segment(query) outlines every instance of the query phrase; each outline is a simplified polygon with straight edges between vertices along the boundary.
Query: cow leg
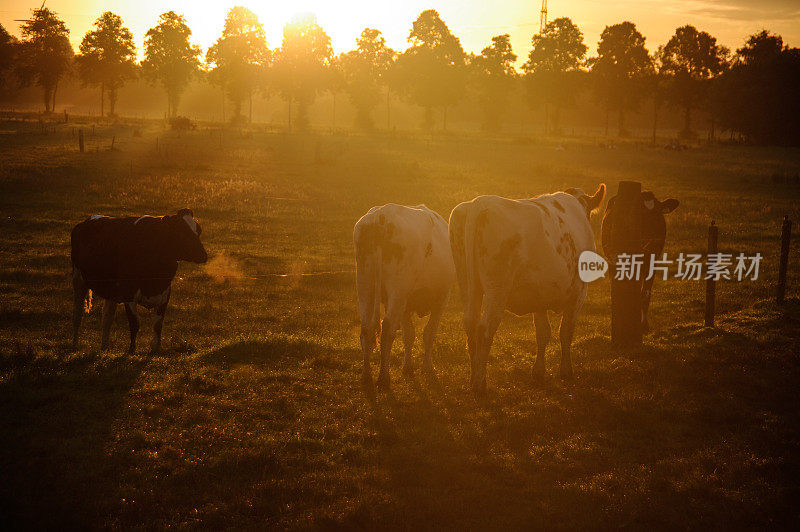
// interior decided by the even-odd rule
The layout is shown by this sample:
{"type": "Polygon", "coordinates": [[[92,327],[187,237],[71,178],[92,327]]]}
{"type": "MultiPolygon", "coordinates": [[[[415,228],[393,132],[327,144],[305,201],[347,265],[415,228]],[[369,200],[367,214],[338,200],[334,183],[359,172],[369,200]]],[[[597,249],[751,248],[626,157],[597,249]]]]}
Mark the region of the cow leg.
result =
{"type": "Polygon", "coordinates": [[[423,367],[425,372],[431,375],[434,373],[432,361],[432,350],[434,341],[444,310],[447,298],[445,298],[434,306],[424,329],[423,335],[424,355],[423,367]]]}
{"type": "Polygon", "coordinates": [[[486,392],[486,368],[493,339],[501,321],[505,306],[500,301],[492,300],[487,297],[485,308],[481,319],[476,328],[476,349],[477,353],[475,366],[477,370],[473,372],[472,387],[474,392],[480,394],[486,392]]]}
{"type": "Polygon", "coordinates": [[[84,310],[85,299],[88,291],[82,276],[78,270],[73,267],[73,276],[72,280],[73,288],[73,331],[72,346],[74,350],[78,345],[78,336],[84,310]]]}
{"type": "Polygon", "coordinates": [[[649,332],[648,311],[652,293],[652,289],[655,278],[654,277],[644,281],[641,300],[641,305],[642,333],[644,334],[649,332]]]}
{"type": "Polygon", "coordinates": [[[463,324],[467,338],[467,347],[470,359],[471,382],[474,382],[474,377],[478,370],[478,348],[477,327],[480,316],[483,299],[483,293],[480,287],[475,286],[469,298],[466,302],[463,318],[463,324]]]}
{"type": "Polygon", "coordinates": [[[117,303],[111,299],[105,299],[102,314],[102,322],[101,351],[106,351],[109,347],[109,340],[110,330],[114,319],[117,303]]]}
{"type": "Polygon", "coordinates": [[[135,352],[136,337],[140,327],[140,322],[138,314],[136,302],[126,302],[124,304],[126,315],[128,320],[130,336],[130,342],[128,352],[129,355],[133,355],[135,352]]]}
{"type": "Polygon", "coordinates": [[[150,354],[158,354],[160,350],[163,323],[168,302],[169,296],[167,296],[167,300],[161,304],[156,309],[156,314],[153,327],[154,335],[150,349],[150,354]]]}
{"type": "Polygon", "coordinates": [[[574,308],[568,309],[563,314],[559,331],[561,347],[561,356],[560,375],[562,379],[570,379],[574,376],[571,361],[571,344],[573,337],[578,311],[581,306],[577,305],[574,308]]]}
{"type": "Polygon", "coordinates": [[[377,382],[379,387],[389,391],[390,387],[389,361],[393,344],[398,328],[400,327],[405,305],[396,299],[391,299],[386,306],[386,312],[382,322],[380,344],[380,352],[381,356],[379,377],[377,382]]]}
{"type": "Polygon", "coordinates": [[[534,321],[536,332],[536,340],[537,354],[533,369],[533,373],[535,377],[540,378],[544,376],[545,372],[545,356],[546,348],[551,336],[551,329],[546,311],[534,313],[534,321]]]}
{"type": "Polygon", "coordinates": [[[412,358],[414,341],[415,341],[415,331],[412,312],[406,312],[403,319],[402,331],[403,331],[404,350],[403,373],[405,376],[412,376],[414,371],[412,358]]]}

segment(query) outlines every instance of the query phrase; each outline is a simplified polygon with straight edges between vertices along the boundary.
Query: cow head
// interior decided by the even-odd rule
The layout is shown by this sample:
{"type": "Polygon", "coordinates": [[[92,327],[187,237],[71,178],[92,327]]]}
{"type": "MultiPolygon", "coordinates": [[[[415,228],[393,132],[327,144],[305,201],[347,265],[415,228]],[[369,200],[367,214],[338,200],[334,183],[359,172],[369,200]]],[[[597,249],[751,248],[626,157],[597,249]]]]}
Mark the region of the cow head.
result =
{"type": "MultiPolygon", "coordinates": [[[[644,254],[644,264],[649,265],[650,255],[658,255],[663,252],[666,236],[666,221],[664,216],[677,208],[679,204],[678,200],[670,198],[660,202],[651,191],[642,191],[640,195],[640,202],[639,206],[641,234],[641,248],[634,252],[644,254]]],[[[615,197],[609,199],[602,223],[601,232],[601,241],[604,253],[609,262],[613,262],[616,255],[619,251],[614,249],[611,239],[614,224],[617,222],[615,218],[615,197]]],[[[647,332],[649,328],[647,317],[655,275],[648,280],[646,275],[642,275],[641,297],[642,319],[643,332],[647,332]]]]}
{"type": "Polygon", "coordinates": [[[199,224],[193,219],[193,213],[191,209],[181,209],[174,215],[166,216],[165,220],[169,228],[169,244],[175,252],[177,260],[198,263],[205,263],[208,259],[207,254],[200,240],[201,228],[199,224]]]}
{"type": "Polygon", "coordinates": [[[565,192],[575,197],[585,209],[588,219],[592,212],[599,208],[604,198],[606,190],[605,184],[601,183],[593,196],[589,196],[580,189],[574,188],[567,189],[565,192]]]}

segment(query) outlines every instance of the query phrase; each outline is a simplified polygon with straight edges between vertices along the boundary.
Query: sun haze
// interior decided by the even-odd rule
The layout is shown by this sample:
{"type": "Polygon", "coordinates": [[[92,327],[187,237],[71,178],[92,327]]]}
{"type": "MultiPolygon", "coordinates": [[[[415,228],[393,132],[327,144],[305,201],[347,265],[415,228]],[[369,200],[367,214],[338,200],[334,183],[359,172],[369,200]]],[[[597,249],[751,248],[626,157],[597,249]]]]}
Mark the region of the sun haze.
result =
{"type": "MultiPolygon", "coordinates": [[[[538,30],[541,2],[525,0],[497,0],[493,2],[442,0],[411,0],[393,3],[381,3],[365,0],[299,0],[292,2],[239,1],[199,2],[187,0],[156,1],[49,0],[45,5],[62,16],[71,31],[70,37],[75,49],[94,20],[104,11],[110,10],[120,15],[131,30],[140,49],[146,31],[155,24],[160,13],[171,9],[184,15],[193,33],[193,40],[205,49],[219,36],[226,13],[235,5],[242,5],[254,11],[264,25],[270,48],[279,47],[284,25],[298,14],[313,13],[331,38],[335,53],[351,49],[363,27],[373,27],[382,31],[391,47],[402,50],[407,46],[406,40],[412,22],[423,9],[436,8],[468,52],[479,52],[496,34],[509,33],[514,50],[523,57],[530,46],[531,36],[538,30]]],[[[602,29],[607,25],[626,20],[634,21],[647,40],[648,47],[652,49],[668,40],[676,27],[686,24],[713,31],[721,43],[733,49],[741,46],[745,36],[765,28],[781,34],[788,45],[797,45],[800,35],[800,7],[792,0],[767,0],[755,3],[744,0],[656,0],[607,2],[598,0],[552,1],[548,3],[550,19],[567,15],[583,30],[592,55],[602,29]]],[[[18,34],[19,24],[16,20],[26,18],[39,3],[28,0],[5,0],[0,11],[0,23],[14,34],[18,34]]]]}

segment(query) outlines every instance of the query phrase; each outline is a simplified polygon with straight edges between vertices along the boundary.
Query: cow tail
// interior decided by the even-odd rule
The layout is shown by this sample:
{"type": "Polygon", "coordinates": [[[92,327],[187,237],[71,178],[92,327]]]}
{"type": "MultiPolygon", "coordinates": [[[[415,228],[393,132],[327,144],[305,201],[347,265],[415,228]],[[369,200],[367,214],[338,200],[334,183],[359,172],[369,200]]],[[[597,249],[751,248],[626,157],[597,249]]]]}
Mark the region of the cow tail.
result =
{"type": "Polygon", "coordinates": [[[381,223],[380,228],[381,232],[378,238],[376,247],[372,256],[374,276],[372,315],[370,318],[373,329],[375,331],[376,341],[380,337],[381,331],[380,311],[381,299],[382,275],[382,256],[383,234],[383,226],[381,223]]]}
{"type": "Polygon", "coordinates": [[[93,306],[93,293],[91,289],[89,289],[86,294],[84,298],[84,313],[88,315],[91,311],[93,306]]]}
{"type": "Polygon", "coordinates": [[[476,210],[475,205],[471,205],[467,211],[464,226],[464,245],[465,259],[466,297],[465,301],[468,309],[471,302],[475,301],[476,296],[475,291],[478,290],[477,282],[478,278],[478,272],[476,262],[475,246],[477,245],[477,236],[475,231],[476,223],[475,224],[476,210]]]}

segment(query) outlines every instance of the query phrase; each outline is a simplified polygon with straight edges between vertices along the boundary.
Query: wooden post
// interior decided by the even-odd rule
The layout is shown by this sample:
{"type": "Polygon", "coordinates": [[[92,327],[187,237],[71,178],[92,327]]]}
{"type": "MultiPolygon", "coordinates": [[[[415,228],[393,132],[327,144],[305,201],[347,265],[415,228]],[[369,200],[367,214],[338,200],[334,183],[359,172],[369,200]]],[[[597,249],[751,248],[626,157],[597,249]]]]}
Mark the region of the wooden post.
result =
{"type": "Polygon", "coordinates": [[[84,151],[84,131],[81,127],[78,131],[78,136],[79,150],[82,154],[84,151]]]}
{"type": "MultiPolygon", "coordinates": [[[[713,279],[707,279],[706,284],[705,327],[714,327],[715,301],[716,281],[713,279]]],[[[718,228],[712,219],[708,232],[708,239],[707,246],[709,255],[717,253],[718,228]]]]}
{"type": "Polygon", "coordinates": [[[115,136],[112,136],[112,140],[110,150],[112,151],[114,150],[115,140],[115,136]]]}
{"type": "MultiPolygon", "coordinates": [[[[641,182],[621,181],[619,185],[615,203],[610,241],[614,256],[610,257],[611,293],[611,329],[612,344],[618,347],[635,347],[642,345],[642,336],[641,277],[630,279],[615,280],[617,256],[622,253],[632,254],[641,253],[641,182]]],[[[642,266],[641,275],[646,275],[642,266]]]]}
{"type": "Polygon", "coordinates": [[[776,303],[782,304],[785,299],[786,280],[787,274],[792,222],[787,215],[784,217],[781,238],[781,247],[778,282],[776,303]]]}

